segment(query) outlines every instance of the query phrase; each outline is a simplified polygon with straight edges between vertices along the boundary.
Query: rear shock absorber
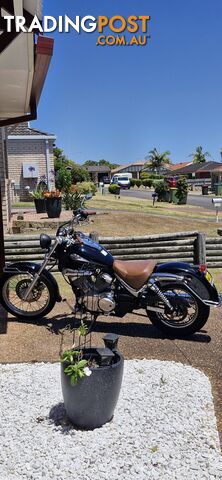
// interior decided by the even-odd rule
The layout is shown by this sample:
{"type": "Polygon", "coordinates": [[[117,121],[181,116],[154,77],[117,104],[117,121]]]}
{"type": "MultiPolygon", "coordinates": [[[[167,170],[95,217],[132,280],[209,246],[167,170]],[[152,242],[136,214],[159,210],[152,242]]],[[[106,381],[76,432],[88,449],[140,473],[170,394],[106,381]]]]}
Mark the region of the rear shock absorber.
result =
{"type": "Polygon", "coordinates": [[[171,312],[173,312],[174,308],[173,307],[170,303],[167,298],[164,294],[159,288],[154,281],[150,280],[149,285],[150,290],[151,290],[157,294],[160,299],[161,299],[164,304],[170,311],[171,312]]]}

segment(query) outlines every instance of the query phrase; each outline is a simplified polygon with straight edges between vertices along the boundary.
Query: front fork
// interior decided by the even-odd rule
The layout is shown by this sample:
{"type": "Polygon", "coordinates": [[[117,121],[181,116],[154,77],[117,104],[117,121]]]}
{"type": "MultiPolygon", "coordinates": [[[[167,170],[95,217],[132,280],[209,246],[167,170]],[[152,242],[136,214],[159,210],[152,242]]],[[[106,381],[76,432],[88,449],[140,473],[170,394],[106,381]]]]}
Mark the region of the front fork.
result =
{"type": "Polygon", "coordinates": [[[27,290],[24,296],[24,301],[28,301],[30,294],[35,286],[40,277],[42,273],[49,261],[56,248],[60,242],[60,239],[58,238],[57,237],[53,246],[50,250],[46,255],[44,260],[39,270],[35,274],[32,281],[27,290]]]}

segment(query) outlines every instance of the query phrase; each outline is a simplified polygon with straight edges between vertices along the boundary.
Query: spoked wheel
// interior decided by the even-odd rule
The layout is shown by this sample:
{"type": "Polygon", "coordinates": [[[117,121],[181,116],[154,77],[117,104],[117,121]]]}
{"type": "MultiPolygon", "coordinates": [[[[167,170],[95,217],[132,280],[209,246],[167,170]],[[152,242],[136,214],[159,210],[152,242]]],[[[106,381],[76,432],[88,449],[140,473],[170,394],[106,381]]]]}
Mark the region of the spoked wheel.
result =
{"type": "Polygon", "coordinates": [[[23,318],[37,319],[42,317],[51,311],[54,306],[55,302],[53,287],[50,281],[42,274],[40,278],[27,299],[25,301],[25,295],[29,286],[32,281],[32,277],[26,273],[20,272],[7,277],[3,285],[2,284],[1,299],[2,303],[6,310],[18,318],[23,318]]]}
{"type": "Polygon", "coordinates": [[[174,284],[172,285],[165,285],[161,290],[175,309],[172,313],[166,308],[161,300],[155,295],[155,302],[152,302],[152,306],[163,308],[163,312],[153,312],[147,310],[147,314],[154,325],[168,334],[176,337],[180,337],[188,335],[200,330],[206,324],[210,312],[210,308],[197,299],[185,286],[174,284]]]}

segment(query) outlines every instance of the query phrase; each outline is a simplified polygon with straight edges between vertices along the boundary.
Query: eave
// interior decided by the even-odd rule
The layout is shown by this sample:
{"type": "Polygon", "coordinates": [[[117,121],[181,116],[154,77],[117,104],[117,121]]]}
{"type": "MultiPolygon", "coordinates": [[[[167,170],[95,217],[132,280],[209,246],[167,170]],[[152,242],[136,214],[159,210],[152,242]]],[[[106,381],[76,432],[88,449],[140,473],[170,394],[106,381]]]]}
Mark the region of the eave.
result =
{"type": "MultiPolygon", "coordinates": [[[[33,120],[37,118],[37,108],[41,95],[53,53],[53,49],[54,39],[35,35],[34,34],[22,32],[18,34],[4,32],[0,34],[0,126],[4,126],[22,122],[29,120],[33,120]]],[[[0,0],[0,9],[8,14],[15,13],[14,3],[18,9],[22,4],[23,11],[30,22],[35,14],[41,21],[41,0],[20,0],[18,3],[13,0],[0,0]]]]}

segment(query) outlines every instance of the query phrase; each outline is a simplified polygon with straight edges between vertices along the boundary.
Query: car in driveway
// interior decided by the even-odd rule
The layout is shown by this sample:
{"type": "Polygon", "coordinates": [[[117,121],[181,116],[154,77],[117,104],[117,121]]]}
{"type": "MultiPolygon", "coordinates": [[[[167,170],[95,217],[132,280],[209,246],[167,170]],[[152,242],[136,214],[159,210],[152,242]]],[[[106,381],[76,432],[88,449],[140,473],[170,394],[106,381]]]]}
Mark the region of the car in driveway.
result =
{"type": "Polygon", "coordinates": [[[130,189],[130,179],[128,175],[118,174],[120,175],[115,175],[112,177],[111,184],[117,184],[122,189],[130,189]]]}

